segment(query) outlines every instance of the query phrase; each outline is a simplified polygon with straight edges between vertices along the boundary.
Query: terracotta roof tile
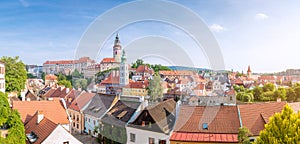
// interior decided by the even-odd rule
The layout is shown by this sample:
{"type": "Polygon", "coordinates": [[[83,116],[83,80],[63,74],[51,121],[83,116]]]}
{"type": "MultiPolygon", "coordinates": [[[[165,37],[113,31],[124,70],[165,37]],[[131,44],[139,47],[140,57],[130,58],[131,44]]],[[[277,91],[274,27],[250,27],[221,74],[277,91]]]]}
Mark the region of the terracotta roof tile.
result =
{"type": "Polygon", "coordinates": [[[49,74],[45,76],[45,80],[57,80],[57,76],[50,74],[49,74]]]}
{"type": "Polygon", "coordinates": [[[148,73],[152,75],[154,72],[154,70],[150,68],[146,65],[141,65],[136,69],[136,73],[148,73]]]}
{"type": "Polygon", "coordinates": [[[103,58],[101,62],[102,63],[111,63],[115,62],[115,59],[113,58],[103,58]]]}
{"type": "Polygon", "coordinates": [[[208,107],[200,106],[182,106],[177,120],[176,122],[175,129],[176,132],[188,132],[209,133],[233,133],[237,134],[240,125],[238,116],[237,107],[235,106],[206,106],[208,107]],[[209,124],[208,125],[208,129],[203,129],[202,125],[205,123],[209,124]]]}
{"type": "Polygon", "coordinates": [[[44,117],[37,125],[38,112],[36,112],[30,120],[25,125],[25,133],[28,134],[32,132],[34,132],[36,134],[38,138],[36,142],[33,143],[42,143],[52,132],[57,126],[57,124],[56,124],[50,120],[46,117],[44,117]]]}
{"type": "Polygon", "coordinates": [[[254,136],[258,136],[260,131],[264,129],[264,125],[268,122],[270,117],[274,115],[275,113],[280,112],[281,112],[286,102],[274,102],[270,103],[266,103],[250,104],[239,105],[240,113],[243,127],[247,127],[252,133],[254,136]]]}
{"type": "Polygon", "coordinates": [[[196,90],[204,90],[205,88],[205,84],[199,84],[193,89],[196,90]]]}
{"type": "Polygon", "coordinates": [[[218,142],[231,143],[237,143],[238,141],[238,134],[223,134],[205,133],[197,133],[179,132],[173,132],[170,138],[170,141],[175,141],[192,142],[213,142],[220,143],[218,142]]]}
{"type": "Polygon", "coordinates": [[[74,90],[73,89],[64,97],[67,107],[69,107],[74,100],[82,93],[82,91],[74,90]]]}
{"type": "Polygon", "coordinates": [[[82,92],[71,104],[69,107],[69,108],[74,110],[77,111],[81,111],[86,104],[97,94],[95,93],[82,92]]]}
{"type": "Polygon", "coordinates": [[[111,73],[107,78],[103,80],[100,84],[119,84],[119,76],[113,76],[111,73]]]}
{"type": "Polygon", "coordinates": [[[55,98],[54,100],[50,101],[13,101],[12,108],[18,110],[24,123],[28,122],[29,119],[34,115],[36,111],[43,111],[46,117],[55,123],[58,124],[58,123],[63,124],[69,124],[68,116],[67,115],[66,111],[60,101],[60,100],[55,98]]]}
{"type": "Polygon", "coordinates": [[[74,63],[73,60],[61,60],[59,61],[47,61],[43,64],[45,65],[46,64],[56,64],[54,65],[59,64],[73,64],[74,63]]]}
{"type": "Polygon", "coordinates": [[[195,72],[191,71],[187,71],[183,70],[173,71],[163,70],[158,72],[160,73],[158,74],[167,75],[179,76],[188,75],[195,75],[195,72]]]}

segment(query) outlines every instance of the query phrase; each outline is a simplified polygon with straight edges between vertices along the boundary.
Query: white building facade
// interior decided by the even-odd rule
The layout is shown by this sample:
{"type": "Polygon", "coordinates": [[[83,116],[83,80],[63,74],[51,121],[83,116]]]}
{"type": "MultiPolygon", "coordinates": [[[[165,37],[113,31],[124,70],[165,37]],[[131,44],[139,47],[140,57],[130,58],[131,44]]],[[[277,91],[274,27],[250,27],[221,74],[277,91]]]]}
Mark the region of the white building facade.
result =
{"type": "Polygon", "coordinates": [[[170,144],[170,135],[168,134],[161,133],[152,131],[144,130],[136,128],[130,127],[126,127],[127,137],[127,144],[148,144],[153,143],[157,144],[162,143],[170,144]]]}

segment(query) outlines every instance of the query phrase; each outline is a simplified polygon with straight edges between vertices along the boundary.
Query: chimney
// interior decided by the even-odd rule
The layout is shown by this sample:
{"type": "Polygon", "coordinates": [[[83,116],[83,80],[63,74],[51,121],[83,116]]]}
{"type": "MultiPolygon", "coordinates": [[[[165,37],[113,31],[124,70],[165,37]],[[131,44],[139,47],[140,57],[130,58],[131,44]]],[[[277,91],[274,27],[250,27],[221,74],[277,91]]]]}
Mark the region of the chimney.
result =
{"type": "Polygon", "coordinates": [[[26,89],[25,91],[21,91],[21,97],[22,101],[25,101],[25,96],[27,92],[26,89]]]}
{"type": "Polygon", "coordinates": [[[66,88],[66,94],[68,94],[70,90],[69,88],[66,88]]]}
{"type": "Polygon", "coordinates": [[[281,102],[281,98],[277,98],[277,102],[281,102]]]}
{"type": "Polygon", "coordinates": [[[43,111],[38,111],[37,114],[38,112],[37,123],[38,125],[39,123],[39,122],[43,120],[44,116],[44,115],[43,111]]]}

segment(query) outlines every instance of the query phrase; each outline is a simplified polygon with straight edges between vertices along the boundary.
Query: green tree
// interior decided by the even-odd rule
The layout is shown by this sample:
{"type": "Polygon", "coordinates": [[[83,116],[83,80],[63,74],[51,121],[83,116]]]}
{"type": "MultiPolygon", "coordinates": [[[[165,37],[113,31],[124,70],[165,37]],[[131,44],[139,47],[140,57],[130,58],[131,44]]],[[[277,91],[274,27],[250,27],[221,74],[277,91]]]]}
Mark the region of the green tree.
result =
{"type": "Polygon", "coordinates": [[[4,93],[0,92],[0,126],[1,126],[5,123],[6,123],[8,116],[9,118],[10,110],[10,106],[7,100],[7,97],[4,93]]]}
{"type": "Polygon", "coordinates": [[[141,65],[144,65],[144,61],[141,59],[137,59],[135,63],[132,63],[132,68],[137,68],[141,65]]]}
{"type": "Polygon", "coordinates": [[[263,90],[264,92],[273,91],[275,90],[275,85],[272,83],[268,83],[263,86],[263,90]]]}
{"type": "Polygon", "coordinates": [[[41,77],[43,80],[44,82],[45,80],[45,76],[47,75],[43,72],[42,71],[41,77]]]}
{"type": "Polygon", "coordinates": [[[286,91],[287,101],[290,102],[291,102],[295,101],[296,97],[296,94],[293,88],[288,88],[286,91]]]}
{"type": "Polygon", "coordinates": [[[245,144],[250,144],[250,141],[249,136],[251,136],[252,135],[248,128],[244,127],[240,128],[239,127],[238,139],[240,143],[245,144]]]}
{"type": "Polygon", "coordinates": [[[279,88],[278,89],[274,91],[274,97],[275,101],[277,98],[281,98],[282,100],[286,100],[287,99],[286,94],[286,89],[281,87],[279,88]]]}
{"type": "Polygon", "coordinates": [[[32,75],[34,74],[28,73],[27,74],[27,78],[36,78],[36,76],[32,75]]]}
{"type": "Polygon", "coordinates": [[[75,87],[78,88],[80,87],[81,88],[85,90],[86,90],[88,82],[86,79],[79,79],[75,80],[75,87]]]}
{"type": "Polygon", "coordinates": [[[166,66],[162,66],[161,64],[156,64],[154,65],[150,65],[151,68],[156,72],[160,71],[161,70],[172,70],[170,68],[166,66]]]}
{"type": "Polygon", "coordinates": [[[26,138],[25,133],[25,129],[20,117],[19,113],[15,110],[11,110],[8,102],[7,97],[4,93],[0,92],[0,127],[9,129],[8,130],[8,136],[5,138],[0,137],[0,143],[11,144],[25,144],[26,138]]]}
{"type": "Polygon", "coordinates": [[[253,102],[254,98],[253,99],[253,94],[249,92],[238,92],[237,96],[236,96],[238,100],[239,100],[243,102],[253,102]]]}
{"type": "Polygon", "coordinates": [[[72,72],[72,77],[75,78],[83,78],[83,74],[82,73],[78,73],[80,72],[76,69],[72,72]]]}
{"type": "Polygon", "coordinates": [[[72,88],[72,85],[70,81],[66,80],[60,80],[59,82],[58,80],[58,85],[63,85],[68,88],[72,88]]]}
{"type": "Polygon", "coordinates": [[[12,92],[16,91],[19,92],[26,87],[25,86],[25,85],[27,77],[27,73],[25,67],[25,65],[21,60],[20,61],[18,56],[14,57],[2,57],[1,60],[5,62],[5,74],[6,88],[6,92],[12,92]]]}
{"type": "Polygon", "coordinates": [[[260,96],[259,100],[262,101],[270,101],[274,99],[274,92],[272,91],[265,91],[267,92],[263,92],[260,96]]]}
{"type": "Polygon", "coordinates": [[[61,73],[60,72],[57,76],[57,80],[59,81],[66,80],[66,76],[61,73]]]}
{"type": "Polygon", "coordinates": [[[287,105],[286,105],[281,113],[277,113],[273,116],[270,119],[269,123],[265,125],[265,130],[261,131],[260,134],[255,143],[259,144],[263,144],[267,143],[271,144],[286,144],[299,143],[300,139],[300,113],[294,113],[292,109],[287,105]]]}
{"type": "Polygon", "coordinates": [[[300,84],[299,86],[295,86],[294,88],[295,94],[295,101],[300,101],[300,84]]]}
{"type": "Polygon", "coordinates": [[[260,100],[260,96],[263,92],[263,91],[262,87],[256,86],[258,87],[255,87],[252,91],[254,98],[254,100],[257,100],[255,101],[260,100]]]}
{"type": "Polygon", "coordinates": [[[163,94],[163,88],[161,84],[161,78],[158,73],[155,73],[152,80],[150,80],[148,88],[148,93],[150,97],[150,100],[153,101],[157,100],[158,98],[162,98],[163,94]]]}

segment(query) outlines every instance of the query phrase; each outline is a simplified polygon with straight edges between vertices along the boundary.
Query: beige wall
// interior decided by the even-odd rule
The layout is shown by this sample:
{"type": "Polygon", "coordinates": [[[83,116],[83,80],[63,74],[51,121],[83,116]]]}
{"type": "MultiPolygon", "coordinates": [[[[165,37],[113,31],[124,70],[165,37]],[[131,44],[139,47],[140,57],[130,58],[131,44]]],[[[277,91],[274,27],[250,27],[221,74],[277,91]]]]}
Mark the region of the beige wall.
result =
{"type": "Polygon", "coordinates": [[[72,121],[70,125],[71,129],[71,133],[82,133],[84,130],[84,119],[83,114],[82,114],[79,112],[72,109],[68,109],[68,112],[70,117],[72,121]]]}

